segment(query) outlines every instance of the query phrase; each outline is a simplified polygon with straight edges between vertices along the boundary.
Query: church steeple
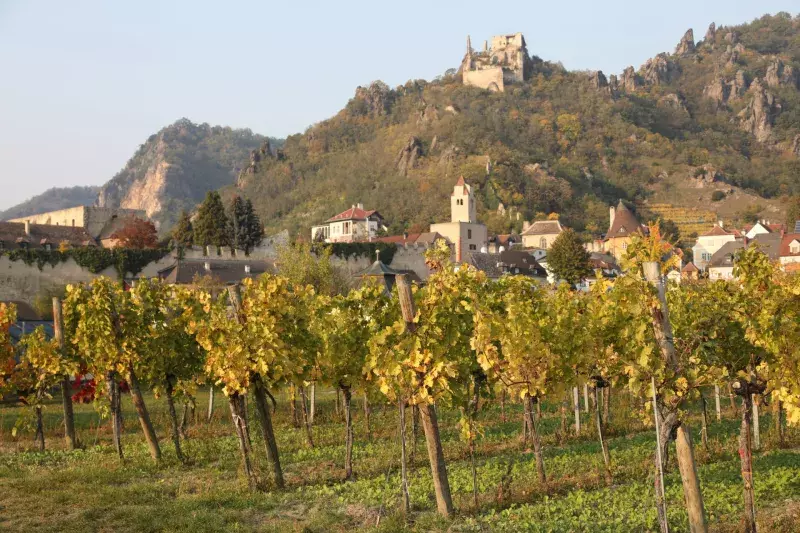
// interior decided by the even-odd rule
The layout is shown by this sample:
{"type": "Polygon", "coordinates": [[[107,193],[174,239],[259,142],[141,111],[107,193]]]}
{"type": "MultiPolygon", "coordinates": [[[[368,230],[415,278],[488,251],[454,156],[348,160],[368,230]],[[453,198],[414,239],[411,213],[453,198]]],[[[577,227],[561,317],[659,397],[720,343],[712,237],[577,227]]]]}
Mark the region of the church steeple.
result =
{"type": "Polygon", "coordinates": [[[471,38],[469,34],[467,37],[467,55],[471,55],[472,51],[471,42],[471,38]]]}

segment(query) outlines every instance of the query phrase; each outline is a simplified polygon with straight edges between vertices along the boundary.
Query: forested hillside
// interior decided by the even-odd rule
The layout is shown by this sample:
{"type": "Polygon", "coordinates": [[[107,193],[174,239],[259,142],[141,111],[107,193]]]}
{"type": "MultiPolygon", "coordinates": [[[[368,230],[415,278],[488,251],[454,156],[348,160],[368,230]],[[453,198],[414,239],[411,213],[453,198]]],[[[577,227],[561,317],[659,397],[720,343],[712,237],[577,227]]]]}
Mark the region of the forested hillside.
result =
{"type": "Polygon", "coordinates": [[[0,212],[0,220],[5,220],[83,205],[92,205],[95,201],[100,188],[91,186],[76,186],[74,187],[52,188],[17,205],[0,212]]]}
{"type": "Polygon", "coordinates": [[[534,57],[531,77],[499,94],[463,86],[460,74],[452,70],[432,82],[414,80],[392,90],[380,81],[359,89],[339,114],[287,139],[282,150],[255,153],[238,180],[238,193],[251,197],[269,229],[288,228],[296,233],[358,201],[381,212],[395,231],[421,228],[448,215],[450,189],[460,174],[479,192],[479,215],[495,232],[522,225],[516,217],[496,214],[499,203],[529,219],[542,213],[559,212],[563,220],[580,230],[601,231],[607,226],[608,204],[619,198],[640,202],[690,203],[739,220],[766,214],[778,219],[788,196],[800,194],[800,18],[781,13],[735,27],[711,27],[698,43],[688,31],[672,54],[659,54],[637,70],[630,68],[617,78],[593,72],[572,72],[534,57]]]}

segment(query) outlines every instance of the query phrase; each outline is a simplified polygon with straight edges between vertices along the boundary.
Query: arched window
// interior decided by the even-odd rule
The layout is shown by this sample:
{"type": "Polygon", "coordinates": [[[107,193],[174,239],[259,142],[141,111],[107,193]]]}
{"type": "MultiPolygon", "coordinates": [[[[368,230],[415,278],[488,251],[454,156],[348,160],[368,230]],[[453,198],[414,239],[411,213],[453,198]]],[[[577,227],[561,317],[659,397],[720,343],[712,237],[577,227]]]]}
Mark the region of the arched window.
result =
{"type": "Polygon", "coordinates": [[[540,248],[545,249],[547,248],[547,240],[545,237],[541,237],[540,242],[540,248]]]}

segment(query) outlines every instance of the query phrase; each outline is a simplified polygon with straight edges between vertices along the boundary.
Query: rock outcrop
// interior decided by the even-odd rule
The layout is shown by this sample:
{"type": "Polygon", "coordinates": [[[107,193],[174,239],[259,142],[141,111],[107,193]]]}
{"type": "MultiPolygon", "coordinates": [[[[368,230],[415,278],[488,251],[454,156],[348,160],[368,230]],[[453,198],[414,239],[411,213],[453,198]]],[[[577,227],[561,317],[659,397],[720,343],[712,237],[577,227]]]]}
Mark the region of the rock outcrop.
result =
{"type": "Polygon", "coordinates": [[[694,174],[694,187],[699,188],[704,188],[718,182],[725,182],[726,180],[724,175],[712,165],[707,164],[697,168],[694,174]]]}
{"type": "Polygon", "coordinates": [[[357,114],[380,115],[387,115],[394,100],[394,93],[384,82],[377,81],[372,83],[369,87],[357,87],[354,99],[350,102],[355,102],[354,110],[357,114]]]}
{"type": "Polygon", "coordinates": [[[680,74],[680,67],[665,53],[661,53],[647,61],[642,67],[641,72],[645,83],[652,85],[669,84],[680,74]]]}
{"type": "Polygon", "coordinates": [[[633,67],[629,65],[624,71],[619,81],[619,85],[622,90],[629,92],[634,92],[639,86],[640,88],[642,84],[640,80],[633,67]]]}
{"type": "Polygon", "coordinates": [[[785,65],[782,60],[775,57],[768,67],[766,72],[765,79],[766,83],[770,87],[788,86],[797,87],[797,81],[798,81],[796,72],[791,65],[785,65]]]}
{"type": "Polygon", "coordinates": [[[705,35],[704,39],[704,43],[713,47],[714,43],[716,39],[716,26],[713,21],[709,26],[705,35]]]}
{"type": "Polygon", "coordinates": [[[418,160],[423,154],[421,141],[416,136],[411,136],[405,146],[400,150],[396,159],[395,164],[398,171],[402,176],[407,176],[409,170],[415,168],[418,160]]]}
{"type": "Polygon", "coordinates": [[[756,78],[751,85],[750,90],[752,98],[745,108],[739,114],[741,129],[750,133],[760,142],[768,141],[771,135],[773,122],[780,111],[780,104],[778,104],[774,97],[763,85],[760,79],[756,78]]]}
{"type": "Polygon", "coordinates": [[[693,30],[691,28],[686,31],[684,35],[676,47],[675,51],[675,55],[681,56],[685,56],[690,54],[695,51],[695,44],[693,30]]]}
{"type": "Polygon", "coordinates": [[[593,73],[590,77],[590,80],[593,87],[598,90],[604,89],[608,87],[608,81],[606,77],[602,71],[598,70],[593,73]]]}
{"type": "Polygon", "coordinates": [[[800,134],[796,134],[794,138],[792,143],[791,150],[793,154],[797,157],[800,157],[800,134]]]}
{"type": "Polygon", "coordinates": [[[658,106],[684,115],[688,117],[690,115],[682,97],[674,93],[670,93],[660,98],[657,103],[658,106]]]}
{"type": "Polygon", "coordinates": [[[743,70],[739,70],[733,79],[728,80],[718,75],[711,83],[704,88],[703,92],[704,96],[713,100],[719,105],[727,104],[729,101],[739,99],[747,93],[748,85],[745,74],[743,70]]]}

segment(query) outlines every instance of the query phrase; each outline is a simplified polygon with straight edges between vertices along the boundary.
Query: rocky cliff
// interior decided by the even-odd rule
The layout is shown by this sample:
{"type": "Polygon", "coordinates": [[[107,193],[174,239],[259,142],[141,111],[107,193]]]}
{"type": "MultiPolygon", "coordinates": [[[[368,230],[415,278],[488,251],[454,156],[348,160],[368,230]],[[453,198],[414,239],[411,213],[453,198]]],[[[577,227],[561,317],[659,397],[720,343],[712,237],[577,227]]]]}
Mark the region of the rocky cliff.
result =
{"type": "Polygon", "coordinates": [[[257,149],[267,138],[253,133],[248,129],[240,130],[205,124],[195,124],[186,119],[181,119],[153,135],[140,147],[122,170],[102,187],[97,198],[97,205],[107,207],[119,207],[145,210],[159,225],[162,232],[167,230],[174,222],[182,209],[190,210],[202,200],[208,190],[220,188],[234,183],[250,152],[257,149]]]}

